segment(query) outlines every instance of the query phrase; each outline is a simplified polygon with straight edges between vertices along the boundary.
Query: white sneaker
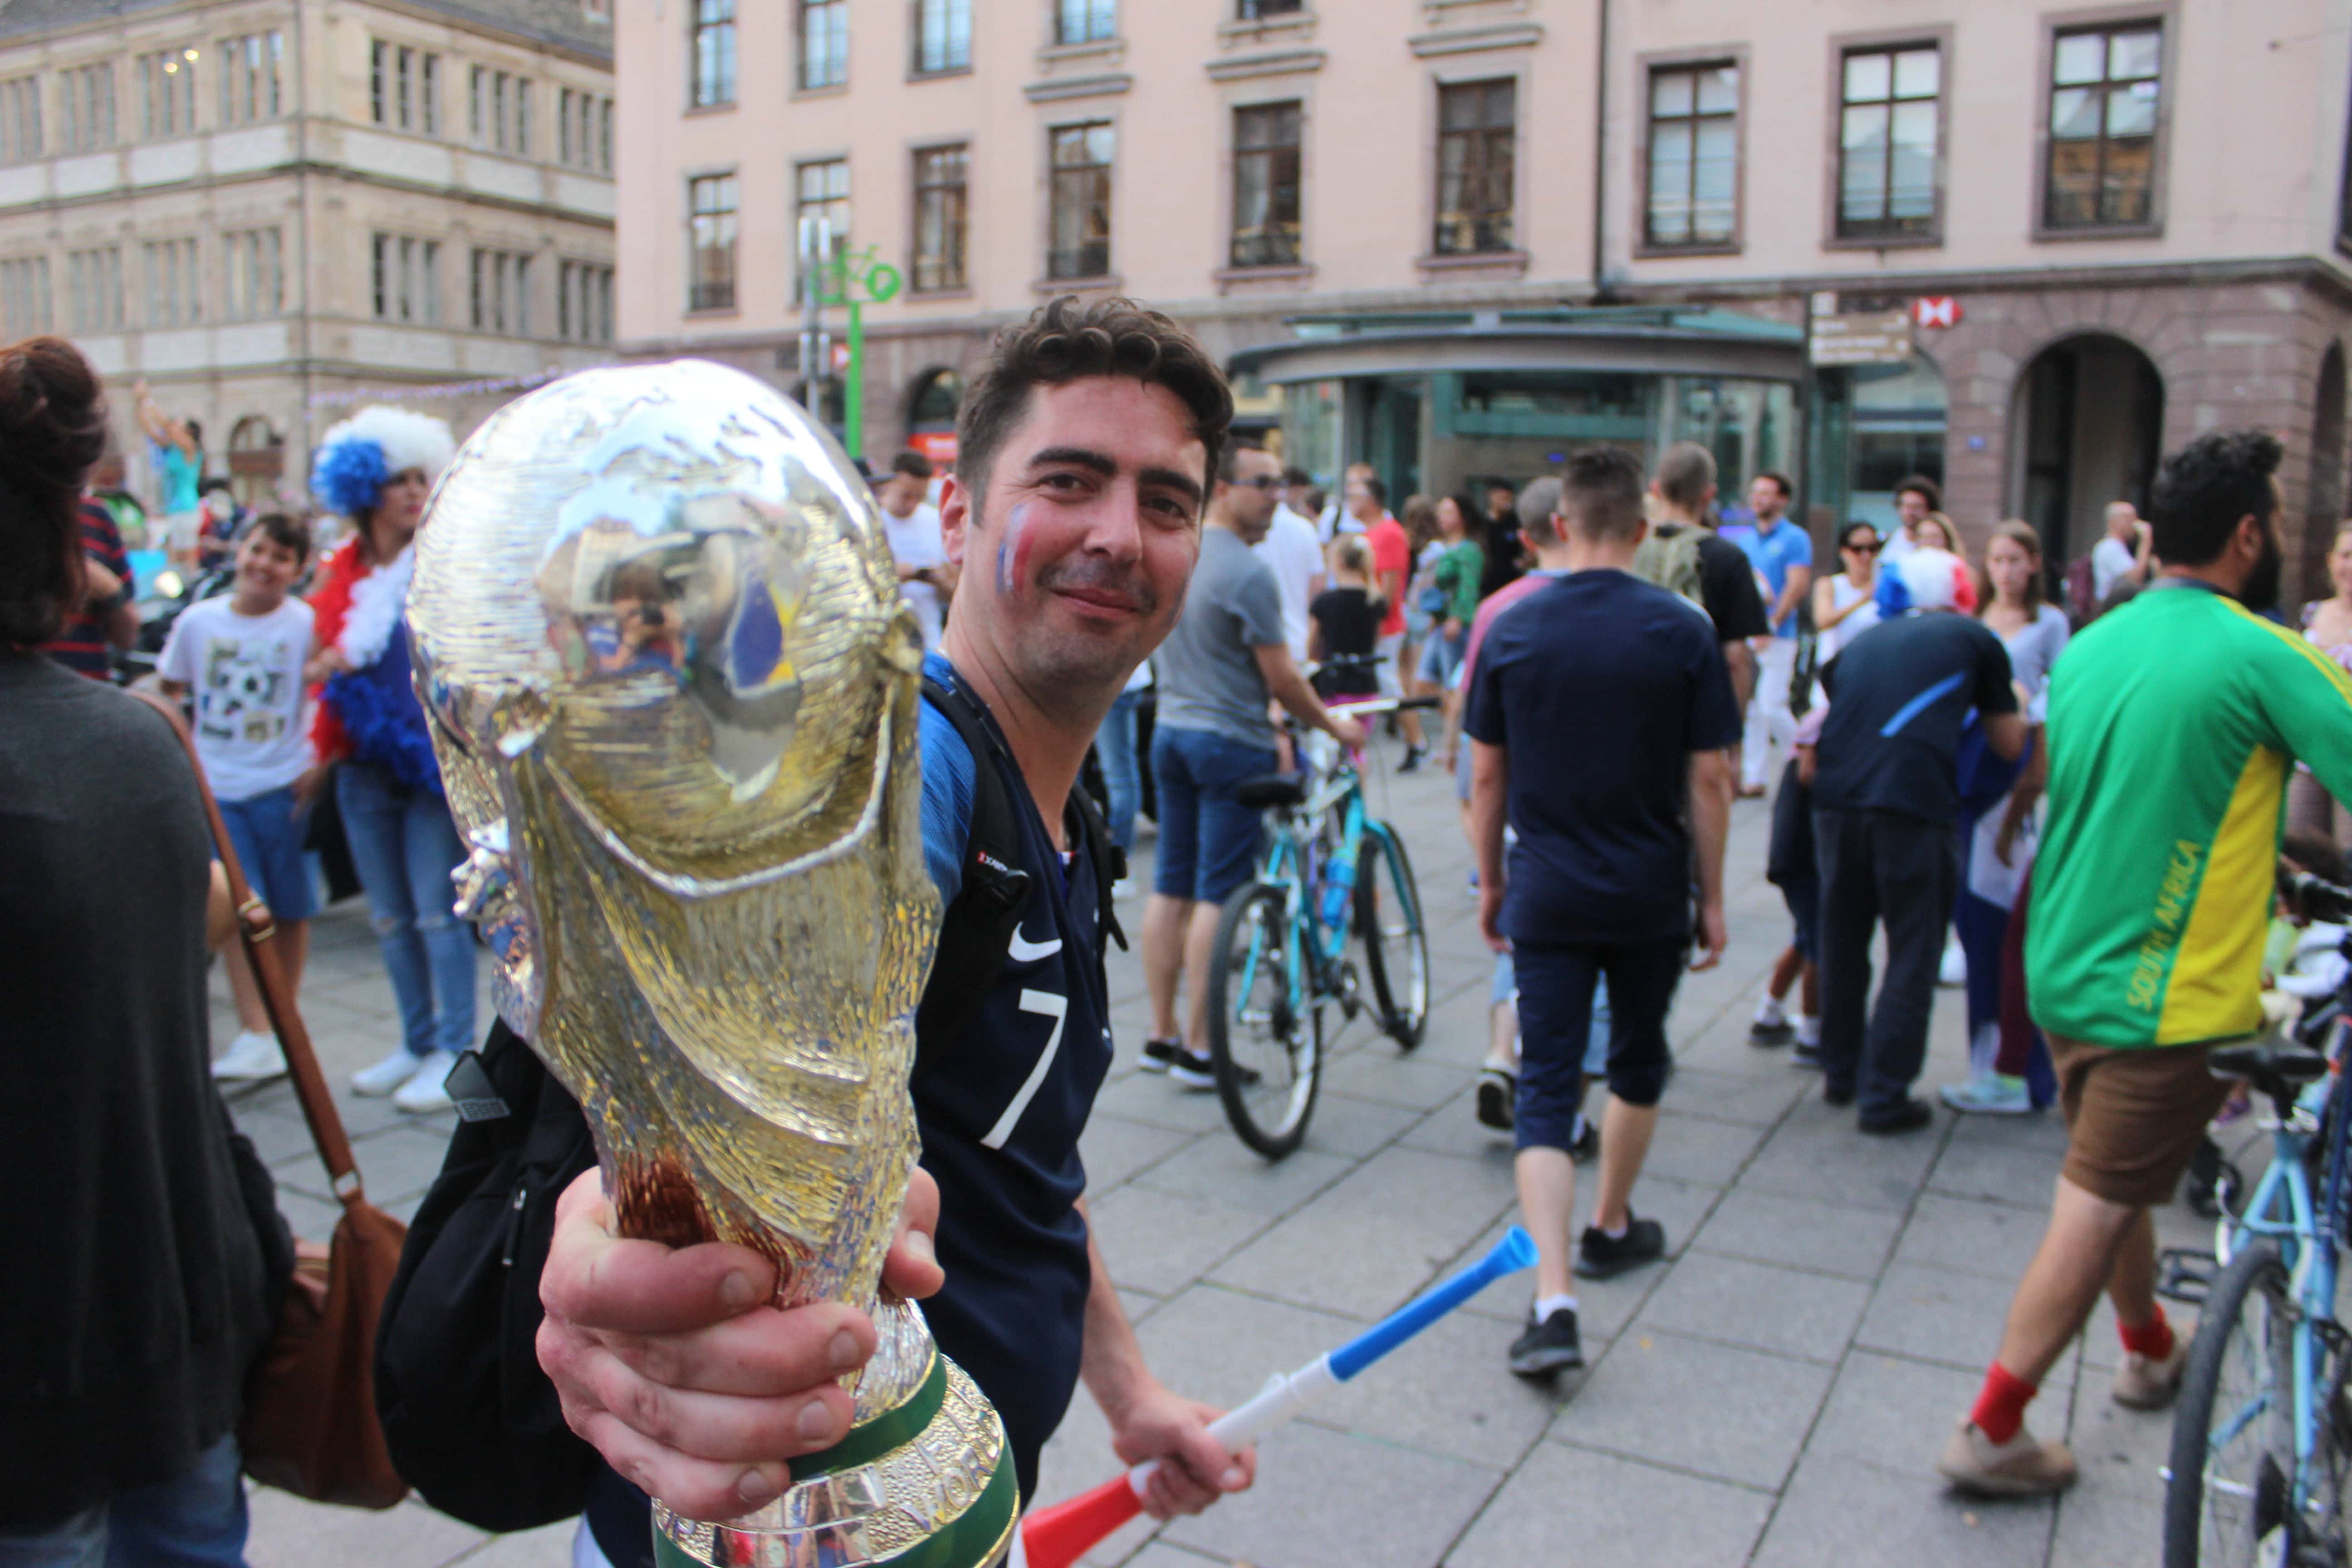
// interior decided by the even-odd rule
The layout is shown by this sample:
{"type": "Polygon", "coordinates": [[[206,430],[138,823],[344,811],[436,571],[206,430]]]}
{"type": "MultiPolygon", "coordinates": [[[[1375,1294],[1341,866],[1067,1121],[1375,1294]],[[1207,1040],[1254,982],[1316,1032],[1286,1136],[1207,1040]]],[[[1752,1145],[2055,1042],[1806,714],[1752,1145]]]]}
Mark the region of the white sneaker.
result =
{"type": "Polygon", "coordinates": [[[1945,987],[1961,987],[1967,984],[1967,965],[1963,950],[1956,939],[1948,939],[1939,967],[1938,983],[1945,987]]]}
{"type": "Polygon", "coordinates": [[[419,1058],[404,1048],[399,1048],[378,1062],[354,1074],[351,1081],[355,1092],[365,1097],[381,1097],[392,1094],[407,1084],[417,1072],[419,1058]]]}
{"type": "Polygon", "coordinates": [[[1938,1091],[1942,1101],[1956,1111],[2022,1116],[2033,1110],[2024,1079],[1991,1073],[1959,1085],[1946,1085],[1938,1091]]]}
{"type": "Polygon", "coordinates": [[[260,1081],[285,1074],[289,1068],[277,1038],[264,1031],[246,1030],[236,1037],[226,1052],[212,1064],[211,1071],[215,1080],[226,1082],[260,1081]]]}
{"type": "Polygon", "coordinates": [[[415,1068],[413,1077],[392,1096],[394,1105],[402,1111],[422,1113],[450,1109],[455,1103],[444,1087],[445,1081],[457,1064],[457,1058],[452,1052],[437,1050],[422,1058],[415,1068]]]}

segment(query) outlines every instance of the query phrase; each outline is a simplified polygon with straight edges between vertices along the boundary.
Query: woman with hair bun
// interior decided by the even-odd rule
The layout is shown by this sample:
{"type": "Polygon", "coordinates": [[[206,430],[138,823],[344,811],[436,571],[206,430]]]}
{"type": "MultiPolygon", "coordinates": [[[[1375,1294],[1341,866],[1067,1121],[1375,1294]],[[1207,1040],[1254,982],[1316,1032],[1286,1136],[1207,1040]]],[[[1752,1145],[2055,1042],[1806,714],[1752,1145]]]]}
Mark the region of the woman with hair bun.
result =
{"type": "Polygon", "coordinates": [[[0,1290],[0,1563],[243,1563],[248,1521],[235,1431],[248,1367],[274,1325],[270,1296],[290,1271],[293,1253],[265,1170],[233,1130],[208,1070],[207,925],[227,902],[215,889],[212,846],[188,754],[161,717],[110,685],[86,679],[37,651],[86,595],[76,502],[108,434],[98,378],[70,343],[37,337],[0,349],[0,1040],[6,1041],[5,1141],[0,1141],[0,1210],[9,1216],[7,1289],[0,1290]]]}
{"type": "Polygon", "coordinates": [[[378,405],[330,428],[313,459],[310,484],[317,500],[352,524],[352,537],[326,558],[312,603],[318,650],[306,671],[320,696],[313,733],[320,763],[334,764],[336,800],[400,1012],[404,1043],[386,1058],[353,1076],[352,1086],[362,1095],[389,1095],[403,1110],[430,1111],[451,1105],[443,1084],[458,1054],[473,1045],[475,985],[474,934],[454,914],[449,874],[466,854],[446,805],[423,710],[414,696],[404,610],[413,562],[412,545],[429,490],[455,454],[448,426],[425,415],[378,405]]]}

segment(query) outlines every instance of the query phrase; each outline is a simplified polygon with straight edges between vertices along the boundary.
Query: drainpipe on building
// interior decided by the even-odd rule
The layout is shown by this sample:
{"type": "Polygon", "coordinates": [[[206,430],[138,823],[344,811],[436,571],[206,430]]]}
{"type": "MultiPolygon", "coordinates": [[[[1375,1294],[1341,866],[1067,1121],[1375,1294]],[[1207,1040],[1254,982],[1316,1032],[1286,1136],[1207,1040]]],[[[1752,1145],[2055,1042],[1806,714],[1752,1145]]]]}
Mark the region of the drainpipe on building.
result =
{"type": "Polygon", "coordinates": [[[294,438],[299,439],[304,487],[308,486],[308,461],[312,449],[310,401],[315,364],[313,334],[314,321],[311,280],[314,265],[310,201],[311,174],[307,146],[308,119],[307,86],[310,59],[307,49],[306,25],[309,0],[297,0],[294,21],[297,38],[296,97],[298,215],[300,237],[299,332],[299,407],[294,438]]]}
{"type": "Polygon", "coordinates": [[[1607,202],[1609,85],[1610,76],[1610,0],[1599,0],[1596,9],[1598,32],[1595,104],[1596,108],[1594,201],[1592,232],[1591,271],[1594,304],[1606,302],[1612,293],[1605,274],[1605,217],[1607,202]]]}

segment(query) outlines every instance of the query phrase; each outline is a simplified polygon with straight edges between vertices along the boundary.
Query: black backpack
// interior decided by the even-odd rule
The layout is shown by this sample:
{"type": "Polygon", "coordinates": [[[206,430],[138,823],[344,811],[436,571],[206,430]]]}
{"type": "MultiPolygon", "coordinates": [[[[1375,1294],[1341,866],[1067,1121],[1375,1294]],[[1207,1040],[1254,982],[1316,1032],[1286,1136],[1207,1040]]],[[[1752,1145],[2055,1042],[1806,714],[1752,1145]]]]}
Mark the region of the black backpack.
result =
{"type": "MultiPolygon", "coordinates": [[[[480,1529],[501,1531],[532,1528],[581,1514],[601,1460],[593,1447],[569,1428],[534,1349],[543,1313],[537,1289],[550,1247],[557,1199],[596,1159],[584,1115],[528,1046],[501,1021],[493,1026],[481,1050],[463,1058],[449,1084],[461,1118],[440,1173],[415,1214],[381,1316],[374,1375],[378,1412],[396,1469],[432,1507],[480,1529]]],[[[954,726],[975,761],[973,805],[960,894],[944,912],[936,954],[918,1011],[918,1041],[957,1038],[1002,969],[1028,890],[1028,874],[1020,869],[1020,809],[996,764],[1003,745],[984,710],[964,693],[925,676],[923,694],[954,726]]],[[[1071,796],[1101,900],[1097,960],[1109,939],[1127,946],[1111,907],[1110,888],[1125,868],[1093,799],[1080,787],[1071,796]]]]}

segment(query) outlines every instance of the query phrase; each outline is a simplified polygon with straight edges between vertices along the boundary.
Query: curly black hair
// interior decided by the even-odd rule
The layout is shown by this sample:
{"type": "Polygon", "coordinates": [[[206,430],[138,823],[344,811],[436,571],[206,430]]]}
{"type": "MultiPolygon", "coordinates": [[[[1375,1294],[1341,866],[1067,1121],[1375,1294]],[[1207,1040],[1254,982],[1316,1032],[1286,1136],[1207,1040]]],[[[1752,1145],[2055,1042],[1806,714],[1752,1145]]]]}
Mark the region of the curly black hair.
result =
{"type": "Polygon", "coordinates": [[[2154,554],[2168,565],[2196,566],[2220,556],[2242,519],[2251,516],[2267,522],[2279,501],[2271,479],[2284,457],[2281,442],[2268,432],[2252,429],[2200,435],[2163,461],[2151,491],[2149,511],[2154,554]]]}
{"type": "Polygon", "coordinates": [[[994,458],[1027,409],[1034,386],[1063,384],[1087,377],[1123,375],[1166,387],[1191,413],[1194,435],[1207,449],[1202,478],[1204,493],[1219,472],[1221,453],[1234,413],[1227,378],[1193,337],[1171,318],[1123,298],[1111,298],[1083,306],[1076,297],[1061,297],[1040,307],[1024,322],[997,335],[987,363],[973,380],[960,410],[957,429],[959,475],[977,502],[983,494],[994,458]]]}

